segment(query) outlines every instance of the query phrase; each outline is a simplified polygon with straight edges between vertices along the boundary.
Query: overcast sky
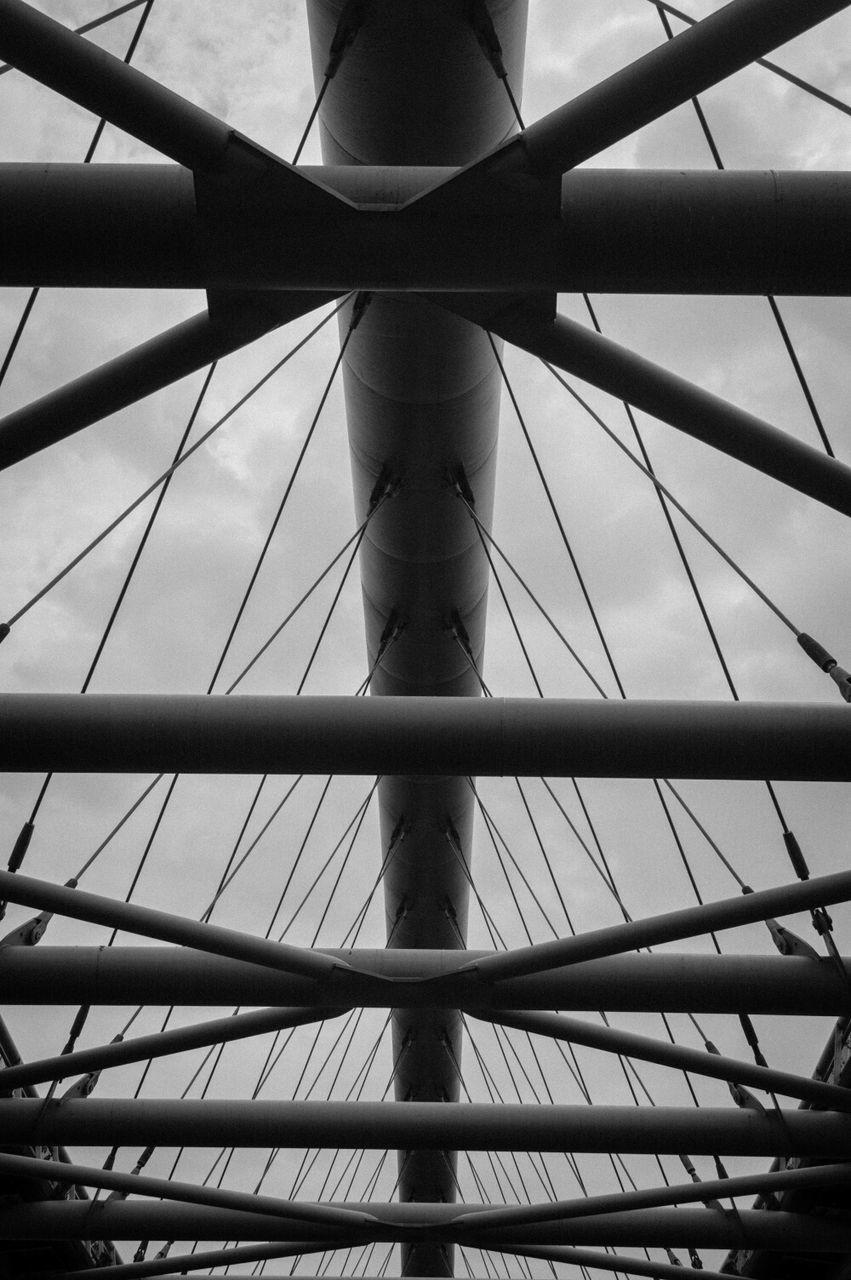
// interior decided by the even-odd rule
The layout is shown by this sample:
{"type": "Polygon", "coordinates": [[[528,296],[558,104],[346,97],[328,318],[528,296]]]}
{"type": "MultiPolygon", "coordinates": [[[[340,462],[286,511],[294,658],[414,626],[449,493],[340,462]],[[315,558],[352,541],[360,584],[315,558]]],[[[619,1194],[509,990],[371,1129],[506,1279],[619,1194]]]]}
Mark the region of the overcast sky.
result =
{"type": "MultiPolygon", "coordinates": [[[[204,691],[336,354],[333,322],[178,473],[94,680],[92,691],[204,691]]],[[[630,697],[725,699],[727,690],[651,487],[539,364],[520,353],[507,356],[508,370],[630,697]]],[[[0,617],[15,613],[167,466],[200,389],[198,374],[0,475],[0,617]]],[[[791,619],[851,667],[848,535],[840,516],[640,414],[640,428],[661,478],[791,619]]],[[[314,102],[305,14],[300,2],[156,0],[134,64],[288,159],[314,102]]],[[[819,440],[765,299],[601,296],[594,299],[603,332],[816,446],[819,440]]],[[[335,387],[222,677],[221,692],[354,530],[342,395],[335,387]]],[[[203,308],[204,298],[191,292],[43,290],[0,394],[3,414],[203,308]]],[[[147,503],[16,625],[0,650],[4,690],[78,691],[150,509],[147,503]]],[[[703,106],[727,168],[845,169],[851,149],[851,119],[764,70],[755,67],[704,95],[703,106]]],[[[658,16],[647,0],[531,0],[523,114],[532,121],[665,39],[658,16]]],[[[839,695],[772,614],[693,531],[681,525],[683,540],[742,698],[836,702],[839,695]]],[[[608,691],[616,692],[510,408],[504,405],[494,534],[608,691]]],[[[241,824],[255,779],[183,779],[153,847],[135,899],[197,917],[207,906],[241,824]]],[[[649,783],[589,782],[583,791],[625,903],[636,917],[694,899],[649,783]]],[[[78,870],[150,779],[60,776],[48,791],[24,870],[60,882],[78,870]]],[[[755,888],[792,880],[779,829],[761,784],[682,784],[683,793],[737,869],[755,888]]],[[[837,456],[851,462],[847,383],[851,309],[847,300],[794,298],[779,303],[837,456]]],[[[15,72],[0,78],[0,160],[78,161],[96,121],[15,72]]],[[[262,933],[319,793],[322,779],[308,781],[217,908],[218,921],[262,933]]],[[[815,875],[847,866],[848,793],[827,785],[784,784],[777,791],[815,875]]],[[[577,929],[616,921],[618,909],[554,807],[535,808],[577,929]]],[[[592,161],[610,167],[712,168],[692,107],[684,107],[592,161]]],[[[306,692],[353,692],[366,674],[359,587],[353,573],[306,685],[306,692]]],[[[778,62],[838,97],[850,100],[851,20],[846,13],[776,54],[778,62]]],[[[196,432],[211,425],[318,319],[312,315],[220,363],[202,407],[196,432]]],[[[244,682],[245,692],[294,692],[337,581],[333,576],[244,682]]],[[[513,584],[510,596],[548,695],[591,697],[595,691],[513,584]]],[[[566,928],[516,792],[494,781],[481,792],[561,932],[566,928]]],[[[380,865],[377,821],[369,815],[319,938],[327,946],[345,935],[380,865]]],[[[294,908],[371,784],[365,779],[334,783],[288,898],[294,908]]],[[[153,795],[94,864],[84,887],[124,897],[156,811],[153,795]]],[[[534,693],[497,591],[492,591],[485,678],[495,694],[534,693]]],[[[509,943],[526,937],[480,822],[475,857],[483,897],[509,943]]],[[[26,1058],[60,1051],[74,1011],[33,1018],[10,1008],[7,1018],[26,1058]]],[[[826,1022],[802,1033],[763,1019],[767,1058],[809,1069],[827,1034],[826,1022]]],[[[731,895],[736,885],[680,810],[677,819],[704,898],[731,895]]],[[[0,792],[0,823],[9,849],[30,809],[41,779],[9,777],[0,792]]],[[[101,162],[160,160],[140,144],[108,126],[95,158],[101,162]]],[[[260,1049],[239,1066],[226,1053],[212,1093],[251,1092],[260,1049]]],[[[596,1100],[629,1101],[621,1076],[586,1052],[596,1100]]],[[[102,12],[103,0],[57,0],[37,6],[71,26],[102,12]]],[[[0,355],[14,332],[27,291],[0,291],[0,355]]],[[[323,881],[287,937],[309,944],[330,886],[323,881]]],[[[198,1058],[152,1071],[145,1092],[185,1087],[198,1058]]],[[[625,440],[630,431],[621,405],[579,383],[577,387],[625,440]]],[[[123,56],[139,12],[96,31],[98,42],[123,56]]],[[[94,1012],[83,1043],[96,1044],[120,1030],[126,1011],[94,1012]]],[[[107,933],[56,919],[47,942],[106,941],[107,933]]],[[[707,1020],[723,1053],[747,1054],[734,1020],[707,1020]]],[[[688,1101],[683,1088],[659,1069],[642,1072],[659,1100],[688,1101]]],[[[133,1092],[140,1072],[133,1067],[101,1080],[100,1094],[133,1092]]],[[[764,929],[730,934],[730,949],[772,951],[764,929]]],[[[252,831],[282,797],[286,780],[274,780],[264,792],[252,831]]],[[[383,918],[377,898],[360,942],[382,945],[383,918]]],[[[521,899],[535,940],[552,936],[528,895],[521,899]]],[[[391,1068],[389,1045],[369,1091],[379,1097],[391,1068]]],[[[570,786],[557,784],[569,814],[587,832],[570,786]]],[[[560,310],[587,322],[581,298],[567,296],[560,310]]],[[[851,915],[837,909],[838,939],[847,951],[851,915]]],[[[470,942],[490,945],[474,907],[470,942]]],[[[592,1185],[607,1186],[601,1161],[587,1161],[592,1185]]],[[[700,1096],[723,1103],[724,1087],[705,1086],[700,1096]]],[[[306,1050],[282,1070],[291,1086],[306,1050]]],[[[159,1015],[148,1010],[134,1029],[154,1029],[159,1015]]],[[[320,161],[315,131],[302,160],[320,161]]],[[[721,6],[688,0],[695,17],[721,6]]],[[[692,1045],[695,1033],[679,1018],[676,1030],[692,1045]]],[[[205,1172],[207,1156],[177,1173],[205,1172]]],[[[658,1176],[635,1159],[635,1178],[658,1176]]],[[[29,913],[10,907],[9,929],[29,913]]],[[[371,1036],[362,1031],[354,1045],[365,1054],[371,1036]]],[[[471,1065],[469,1090],[485,1096],[471,1065]]],[[[565,1078],[562,1100],[579,1100],[565,1078]]],[[[804,918],[795,927],[815,940],[804,918]]]]}

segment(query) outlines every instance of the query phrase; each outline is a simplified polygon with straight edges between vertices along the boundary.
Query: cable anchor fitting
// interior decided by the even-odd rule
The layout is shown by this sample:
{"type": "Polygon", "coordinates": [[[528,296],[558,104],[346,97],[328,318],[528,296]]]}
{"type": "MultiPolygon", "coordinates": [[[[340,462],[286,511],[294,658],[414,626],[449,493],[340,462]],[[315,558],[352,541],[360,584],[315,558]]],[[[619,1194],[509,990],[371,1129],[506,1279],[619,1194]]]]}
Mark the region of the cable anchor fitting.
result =
{"type": "Polygon", "coordinates": [[[371,291],[358,291],[353,302],[348,337],[352,334],[359,324],[365,312],[372,297],[371,291]]]}
{"type": "Polygon", "coordinates": [[[765,923],[777,948],[781,955],[802,957],[820,960],[821,958],[813,947],[803,939],[772,918],[767,918],[765,923]]]}
{"type": "Polygon", "coordinates": [[[348,0],[341,14],[332,39],[329,52],[329,60],[324,72],[326,80],[333,79],[339,69],[345,55],[353,44],[365,18],[366,0],[348,0]]]}
{"type": "Polygon", "coordinates": [[[811,916],[813,927],[819,935],[823,937],[828,934],[832,933],[833,927],[833,920],[823,906],[812,909],[811,916]]]}
{"type": "Polygon", "coordinates": [[[69,1100],[87,1098],[94,1090],[102,1072],[98,1069],[82,1076],[70,1086],[60,1098],[60,1103],[69,1100]]]}
{"type": "Polygon", "coordinates": [[[53,912],[42,912],[12,931],[0,940],[0,950],[12,947],[36,945],[44,934],[49,923],[53,916],[53,912]]]}
{"type": "Polygon", "coordinates": [[[491,16],[482,0],[469,0],[468,9],[468,21],[485,56],[499,79],[506,80],[507,72],[502,57],[502,47],[496,32],[491,16]]]}
{"type": "Polygon", "coordinates": [[[808,880],[810,875],[807,863],[797,839],[792,831],[784,829],[783,838],[790,860],[797,875],[802,881],[808,880]]]}
{"type": "Polygon", "coordinates": [[[797,636],[798,643],[804,651],[837,685],[841,695],[845,701],[851,703],[851,674],[846,670],[838,665],[836,660],[820,643],[806,633],[801,632],[797,636]]]}
{"type": "Polygon", "coordinates": [[[449,474],[448,480],[451,487],[455,490],[456,496],[460,498],[471,507],[475,507],[475,498],[464,469],[460,463],[457,468],[449,474]]]}

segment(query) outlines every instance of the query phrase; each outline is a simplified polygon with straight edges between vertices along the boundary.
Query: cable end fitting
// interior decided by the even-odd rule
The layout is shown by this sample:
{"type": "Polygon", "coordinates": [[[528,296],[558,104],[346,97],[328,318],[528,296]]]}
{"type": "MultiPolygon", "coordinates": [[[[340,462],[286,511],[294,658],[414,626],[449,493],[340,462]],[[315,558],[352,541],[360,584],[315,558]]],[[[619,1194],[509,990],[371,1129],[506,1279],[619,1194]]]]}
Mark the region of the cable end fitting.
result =
{"type": "Polygon", "coordinates": [[[461,464],[449,475],[449,482],[451,486],[455,491],[456,495],[471,507],[475,507],[475,497],[463,467],[461,464]]]}
{"type": "Polygon", "coordinates": [[[797,641],[804,651],[837,685],[842,696],[845,701],[851,703],[851,674],[846,670],[838,665],[836,660],[818,641],[804,632],[797,634],[797,641]]]}
{"type": "Polygon", "coordinates": [[[821,644],[808,634],[802,632],[797,635],[797,642],[804,651],[823,671],[828,672],[836,665],[836,660],[821,644]]]}
{"type": "Polygon", "coordinates": [[[797,875],[803,881],[808,880],[810,875],[808,865],[795,835],[789,830],[784,830],[783,838],[790,860],[797,875]]]}
{"type": "Polygon", "coordinates": [[[34,832],[34,824],[30,821],[25,821],[17,838],[8,862],[8,872],[15,873],[21,865],[26,854],[34,832]]]}
{"type": "Polygon", "coordinates": [[[851,674],[847,671],[836,664],[835,663],[828,673],[830,677],[837,685],[841,695],[846,702],[851,703],[851,674]]]}
{"type": "Polygon", "coordinates": [[[11,628],[10,624],[6,622],[2,622],[0,625],[0,643],[10,634],[11,628]]]}

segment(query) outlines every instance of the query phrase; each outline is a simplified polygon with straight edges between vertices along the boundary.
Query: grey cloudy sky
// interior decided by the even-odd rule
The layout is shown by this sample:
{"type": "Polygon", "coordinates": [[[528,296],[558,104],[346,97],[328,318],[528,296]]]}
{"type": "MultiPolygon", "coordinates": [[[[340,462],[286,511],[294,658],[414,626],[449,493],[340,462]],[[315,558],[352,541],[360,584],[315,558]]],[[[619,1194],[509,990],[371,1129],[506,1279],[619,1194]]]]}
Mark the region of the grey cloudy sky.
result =
{"type": "MultiPolygon", "coordinates": [[[[203,692],[335,356],[337,334],[333,322],[178,474],[91,689],[203,692]]],[[[508,356],[508,369],[630,697],[725,699],[726,689],[650,486],[536,361],[519,353],[508,356]]],[[[0,616],[12,614],[166,467],[200,388],[200,374],[0,475],[0,616]]],[[[841,517],[651,420],[638,418],[662,480],[791,618],[851,666],[848,534],[841,517]]],[[[313,101],[305,14],[300,3],[157,0],[134,63],[286,158],[292,153],[313,101]]],[[[606,296],[594,300],[604,332],[810,443],[819,442],[765,299],[606,296]]],[[[335,387],[224,673],[232,679],[354,529],[342,397],[335,387]]],[[[203,296],[187,292],[44,290],[0,394],[4,413],[204,307],[203,296]]],[[[18,623],[0,650],[3,688],[10,691],[74,691],[79,687],[149,510],[148,504],[18,623]]],[[[851,119],[757,67],[706,93],[702,103],[727,167],[845,169],[851,150],[851,119]]],[[[658,15],[646,0],[531,0],[524,113],[531,121],[664,40],[658,15]]],[[[743,698],[837,701],[836,689],[799,650],[793,637],[691,530],[682,536],[743,698]]],[[[509,406],[504,404],[495,534],[608,691],[615,690],[509,406]]],[[[253,779],[185,779],[155,843],[137,900],[198,916],[211,896],[253,791],[253,779]]],[[[625,901],[635,916],[692,902],[691,891],[648,783],[588,782],[586,798],[625,901]]],[[[60,882],[77,870],[149,780],[145,778],[56,778],[41,812],[25,870],[60,882]]],[[[780,304],[837,456],[851,461],[847,387],[851,308],[845,299],[793,299],[780,304]]],[[[686,784],[682,791],[745,878],[757,887],[791,879],[775,819],[759,784],[686,784]]],[[[81,160],[95,121],[16,73],[0,77],[0,160],[81,160]]],[[[319,792],[313,779],[283,825],[273,828],[217,910],[219,922],[260,931],[319,792]]],[[[834,786],[794,784],[778,789],[815,874],[847,866],[848,795],[834,786]]],[[[691,107],[683,107],[593,161],[611,167],[711,168],[712,162],[691,107]]],[[[614,902],[555,810],[540,800],[539,819],[579,929],[619,918],[614,902]]],[[[366,673],[358,586],[353,574],[306,687],[307,692],[353,692],[366,673]]],[[[777,61],[841,98],[850,98],[851,20],[847,13],[777,54],[777,61]]],[[[220,364],[202,408],[197,429],[208,427],[316,321],[309,316],[220,364]]],[[[244,684],[246,692],[294,691],[334,589],[331,580],[244,684]]],[[[594,691],[514,586],[510,594],[548,696],[592,696],[594,691]]],[[[377,822],[368,818],[320,938],[328,946],[345,933],[379,869],[377,822]]],[[[123,898],[156,811],[153,797],[98,859],[85,887],[123,898]]],[[[295,906],[369,786],[362,780],[336,784],[292,885],[295,906]]],[[[496,591],[492,591],[486,677],[495,694],[534,692],[496,591]]],[[[495,783],[482,787],[501,829],[553,912],[559,910],[514,792],[495,783]]],[[[509,942],[525,937],[480,823],[476,855],[484,897],[509,942]]],[[[8,1019],[26,1057],[59,1052],[73,1013],[33,1017],[14,1009],[8,1019]]],[[[684,817],[681,833],[705,898],[732,895],[736,886],[684,817]]],[[[15,776],[0,789],[0,827],[10,848],[41,780],[15,776]]],[[[766,1019],[760,1029],[778,1060],[809,1068],[827,1028],[784,1040],[784,1029],[766,1019]]],[[[100,162],[157,161],[155,154],[108,126],[96,157],[100,162]]],[[[256,1066],[226,1056],[212,1092],[250,1091],[256,1066]]],[[[587,1054],[599,1099],[627,1101],[622,1079],[587,1054]]],[[[0,352],[14,331],[26,292],[0,291],[0,352]]],[[[70,26],[102,12],[101,0],[37,6],[70,26]]],[[[137,16],[132,13],[94,34],[104,46],[123,55],[137,16]]],[[[329,886],[322,884],[287,936],[308,943],[329,886]]],[[[581,386],[582,393],[625,440],[630,434],[621,405],[581,386]]],[[[106,941],[106,933],[56,919],[48,942],[106,941]]],[[[126,1013],[109,1009],[92,1015],[88,1044],[116,1033],[126,1013]]],[[[662,1100],[684,1101],[682,1085],[651,1069],[646,1076],[662,1100]]],[[[155,1091],[184,1072],[186,1084],[197,1060],[153,1071],[146,1089],[155,1091]]],[[[128,1068],[102,1080],[101,1094],[133,1090],[139,1072],[128,1068]]],[[[739,1028],[726,1020],[716,1033],[723,1053],[744,1053],[739,1028]]],[[[737,931],[736,949],[771,948],[762,930],[737,931]]],[[[384,921],[377,902],[361,939],[380,946],[384,921]]],[[[534,904],[524,901],[535,938],[550,936],[534,904]]],[[[258,814],[269,815],[284,788],[279,780],[265,794],[258,814]]],[[[580,298],[564,297],[562,311],[587,321],[580,298]]],[[[574,795],[559,783],[566,808],[585,831],[574,795]]],[[[848,944],[851,915],[838,909],[839,939],[848,944]]],[[[474,909],[470,938],[489,945],[474,909]]],[[[696,17],[721,6],[689,0],[696,17]]],[[[302,159],[319,163],[315,133],[302,159]]],[[[591,1180],[605,1186],[603,1167],[591,1160],[591,1180]]],[[[153,1029],[158,1015],[145,1013],[135,1029],[153,1029]]],[[[378,1093],[391,1070],[387,1047],[378,1093]]],[[[10,908],[9,928],[27,914],[10,908]]]]}

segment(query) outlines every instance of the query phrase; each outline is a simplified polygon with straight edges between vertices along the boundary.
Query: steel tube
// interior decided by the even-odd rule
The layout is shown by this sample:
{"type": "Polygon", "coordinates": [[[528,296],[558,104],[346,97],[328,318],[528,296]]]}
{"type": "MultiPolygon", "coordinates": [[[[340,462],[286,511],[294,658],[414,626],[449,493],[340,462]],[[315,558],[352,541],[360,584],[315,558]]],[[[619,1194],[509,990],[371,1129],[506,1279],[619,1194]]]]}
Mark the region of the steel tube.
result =
{"type": "MultiPolygon", "coordinates": [[[[820,1254],[851,1248],[851,1224],[822,1217],[815,1233],[811,1216],[741,1209],[736,1216],[692,1208],[660,1208],[604,1215],[525,1228],[522,1240],[507,1233],[490,1233],[485,1247],[500,1249],[501,1239],[513,1246],[560,1244],[568,1238],[578,1244],[691,1245],[711,1247],[742,1246],[807,1249],[820,1254]]],[[[284,1219],[275,1224],[267,1216],[166,1202],[140,1203],[115,1200],[99,1204],[96,1214],[85,1201],[19,1205],[0,1213],[0,1239],[108,1238],[121,1240],[145,1238],[190,1239],[292,1240],[297,1231],[301,1239],[317,1239],[330,1248],[345,1247],[348,1238],[340,1233],[305,1229],[284,1219]]],[[[371,1228],[370,1239],[414,1243],[420,1235],[416,1225],[408,1227],[406,1220],[416,1223],[422,1209],[445,1220],[455,1209],[450,1205],[403,1204],[383,1206],[384,1221],[371,1228]]],[[[448,1224],[435,1232],[438,1240],[452,1241],[454,1234],[448,1224]]]]}
{"type": "Polygon", "coordinates": [[[275,296],[218,308],[214,317],[207,311],[201,313],[0,419],[0,470],[7,467],[132,404],[248,344],[269,331],[333,299],[333,295],[314,293],[275,296]]]}
{"type": "Polygon", "coordinates": [[[494,321],[493,331],[523,349],[654,416],[706,444],[847,515],[851,515],[851,468],[613,341],[559,315],[551,324],[516,312],[494,321]]]}
{"type": "MultiPolygon", "coordinates": [[[[4,1004],[52,1005],[65,1003],[103,1005],[146,1004],[207,1006],[267,1004],[350,1007],[434,1007],[435,1000],[485,1014],[504,1009],[557,1009],[710,1013],[737,1012],[837,1016],[847,1012],[848,988],[831,963],[798,957],[638,953],[582,963],[492,985],[454,976],[438,987],[436,974],[491,953],[416,950],[343,952],[338,954],[357,969],[337,971],[328,981],[314,981],[183,948],[137,948],[53,947],[43,943],[37,948],[8,948],[0,953],[0,999],[4,1004]]],[[[851,959],[845,959],[846,970],[851,977],[851,959]]]]}
{"type": "Polygon", "coordinates": [[[497,1024],[645,1061],[651,1062],[734,1083],[753,1085],[765,1091],[775,1092],[829,1108],[851,1111],[851,1090],[839,1086],[716,1054],[671,1043],[605,1026],[598,1026],[561,1015],[512,1011],[494,1012],[487,1015],[471,1010],[471,1015],[497,1024]]]}
{"type": "Polygon", "coordinates": [[[19,0],[0,0],[0,57],[53,90],[189,168],[213,167],[222,160],[232,134],[228,125],[132,67],[19,0]]]}
{"type": "Polygon", "coordinates": [[[839,172],[577,171],[561,182],[561,217],[534,208],[516,210],[489,189],[475,203],[431,209],[426,198],[401,212],[391,205],[452,170],[366,166],[353,179],[343,166],[309,167],[261,192],[248,182],[223,201],[197,201],[192,175],[175,165],[0,164],[0,284],[88,287],[172,287],[269,291],[375,289],[436,292],[474,290],[488,294],[519,290],[836,295],[851,292],[851,251],[846,233],[851,196],[851,175],[839,172]],[[304,199],[299,179],[312,191],[330,188],[344,197],[318,209],[304,199]],[[356,212],[346,202],[350,196],[359,203],[356,212]]]}
{"type": "Polygon", "coordinates": [[[164,912],[88,893],[75,888],[53,884],[6,871],[0,871],[0,899],[45,910],[170,942],[280,971],[294,973],[309,978],[329,977],[337,966],[348,967],[344,961],[336,961],[323,953],[261,938],[207,923],[198,922],[164,912]]]}
{"type": "Polygon", "coordinates": [[[796,0],[735,0],[530,126],[521,137],[488,160],[491,170],[527,168],[537,173],[566,172],[759,58],[846,8],[848,0],[809,0],[805,5],[796,0]]]}
{"type": "Polygon", "coordinates": [[[508,1228],[519,1230],[531,1224],[628,1210],[698,1202],[707,1203],[713,1199],[757,1195],[770,1195],[782,1190],[842,1186],[851,1183],[851,1164],[843,1163],[816,1167],[780,1170],[736,1177],[641,1189],[538,1204],[464,1209],[453,1224],[461,1230],[476,1235],[478,1239],[486,1238],[488,1230],[508,1228]]]}
{"type": "Polygon", "coordinates": [[[65,1079],[70,1076],[183,1052],[195,1048],[222,1044],[249,1037],[337,1017],[346,1010],[335,1008],[307,1008],[278,1008],[246,1013],[112,1043],[36,1061],[0,1068],[0,1091],[6,1091],[33,1084],[65,1079]]]}
{"type": "Polygon", "coordinates": [[[304,773],[527,776],[673,777],[846,780],[851,776],[851,718],[843,704],[813,704],[551,700],[490,698],[258,696],[5,694],[0,699],[4,735],[0,741],[0,768],[10,771],[304,773]]]}
{"type": "MultiPolygon", "coordinates": [[[[287,1246],[280,1244],[248,1245],[193,1252],[182,1255],[170,1254],[164,1258],[152,1257],[136,1263],[132,1262],[97,1268],[103,1274],[97,1280],[142,1280],[147,1277],[160,1276],[167,1280],[176,1280],[187,1272],[291,1257],[323,1251],[322,1246],[310,1241],[298,1241],[287,1246]]],[[[79,1272],[58,1273],[53,1280],[83,1280],[79,1272]]],[[[356,1237],[351,1237],[351,1243],[354,1247],[358,1242],[356,1237]]],[[[346,1248],[346,1244],[341,1243],[338,1248],[346,1248]]]]}
{"type": "Polygon", "coordinates": [[[351,1232],[374,1226],[376,1220],[370,1212],[349,1210],[345,1205],[314,1204],[284,1200],[255,1194],[100,1168],[0,1152],[0,1174],[15,1175],[26,1178],[43,1178],[70,1184],[114,1190],[124,1194],[167,1199],[178,1202],[253,1213],[313,1223],[351,1232]]]}
{"type": "MultiPolygon", "coordinates": [[[[780,915],[848,901],[851,896],[851,871],[811,879],[625,923],[550,942],[490,954],[471,961],[463,961],[453,973],[442,969],[431,978],[437,1001],[458,979],[484,983],[495,983],[652,946],[764,920],[780,915]]],[[[352,965],[323,951],[294,947],[89,893],[14,873],[0,871],[0,899],[167,941],[313,979],[331,978],[336,968],[349,969],[352,965]]]]}
{"type": "MultiPolygon", "coordinates": [[[[529,1247],[528,1252],[521,1247],[510,1247],[503,1245],[501,1252],[543,1259],[583,1267],[593,1267],[603,1270],[650,1277],[660,1280],[683,1280],[683,1270],[682,1265],[649,1261],[645,1258],[631,1257],[566,1246],[549,1249],[529,1247]]],[[[701,1268],[701,1280],[730,1280],[729,1274],[701,1268]]],[[[267,1280],[274,1280],[267,1273],[267,1280]]]]}
{"type": "Polygon", "coordinates": [[[782,1123],[774,1114],[725,1108],[657,1108],[464,1104],[435,1102],[370,1103],[161,1100],[102,1100],[90,1097],[83,1100],[0,1099],[1,1128],[7,1145],[63,1144],[112,1145],[261,1146],[432,1149],[575,1151],[606,1151],[745,1155],[805,1155],[840,1158],[847,1154],[851,1133],[851,1116],[836,1112],[784,1111],[782,1123]]]}
{"type": "Polygon", "coordinates": [[[779,915],[850,900],[851,894],[851,875],[850,871],[760,891],[600,929],[566,938],[492,954],[486,958],[472,963],[469,967],[482,982],[497,982],[506,978],[515,978],[578,962],[592,960],[772,918],[779,915]]]}

